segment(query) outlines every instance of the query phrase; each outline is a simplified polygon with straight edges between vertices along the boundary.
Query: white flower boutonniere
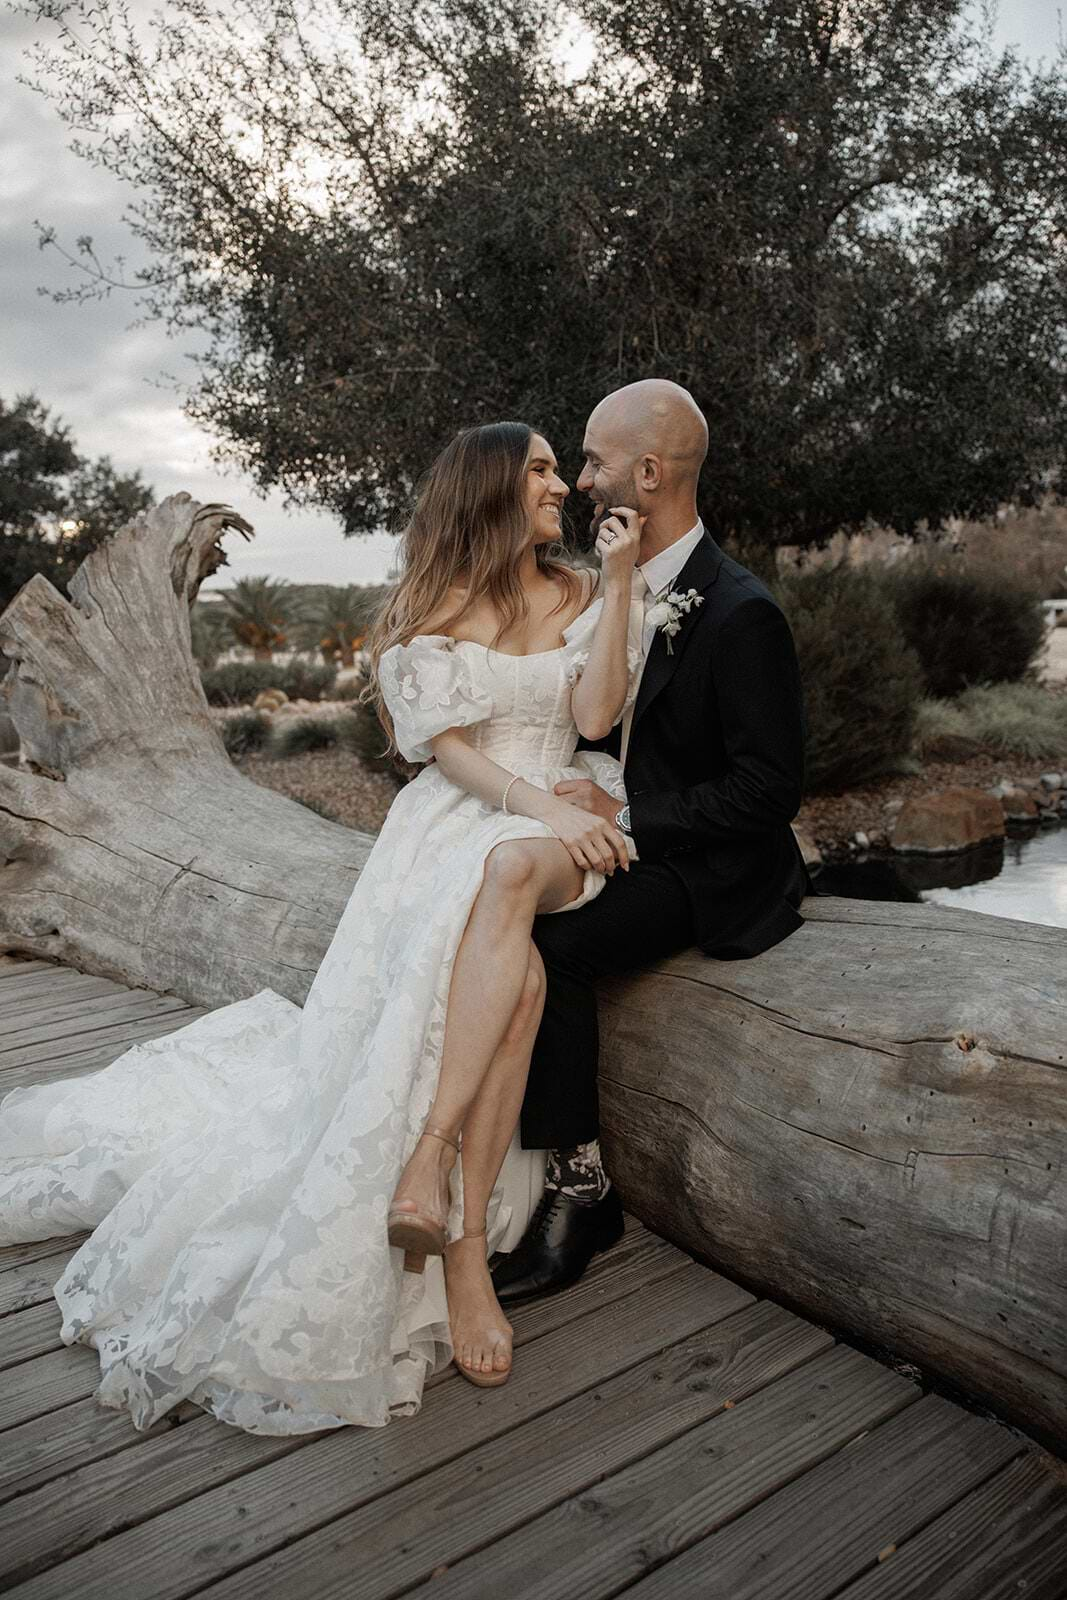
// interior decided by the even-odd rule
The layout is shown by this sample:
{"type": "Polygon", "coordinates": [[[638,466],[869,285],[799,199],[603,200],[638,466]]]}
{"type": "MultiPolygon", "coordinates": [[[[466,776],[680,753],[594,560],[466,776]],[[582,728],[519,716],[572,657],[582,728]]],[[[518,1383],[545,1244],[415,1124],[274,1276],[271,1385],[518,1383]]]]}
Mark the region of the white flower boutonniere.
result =
{"type": "Polygon", "coordinates": [[[651,623],[655,629],[664,633],[667,639],[668,654],[673,654],[673,637],[680,631],[682,618],[695,606],[702,604],[704,598],[694,588],[686,592],[670,591],[657,600],[646,615],[646,621],[651,623]]]}

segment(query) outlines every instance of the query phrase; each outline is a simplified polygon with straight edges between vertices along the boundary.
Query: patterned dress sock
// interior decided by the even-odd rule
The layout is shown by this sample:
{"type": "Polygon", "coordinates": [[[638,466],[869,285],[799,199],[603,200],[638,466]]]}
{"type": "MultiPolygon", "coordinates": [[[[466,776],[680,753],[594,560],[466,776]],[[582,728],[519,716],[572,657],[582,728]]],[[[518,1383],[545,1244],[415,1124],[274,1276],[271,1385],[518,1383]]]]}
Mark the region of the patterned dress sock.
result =
{"type": "Polygon", "coordinates": [[[548,1153],[546,1173],[546,1187],[557,1190],[580,1203],[593,1204],[601,1200],[610,1188],[610,1181],[604,1169],[598,1139],[563,1151],[552,1150],[548,1153]]]}

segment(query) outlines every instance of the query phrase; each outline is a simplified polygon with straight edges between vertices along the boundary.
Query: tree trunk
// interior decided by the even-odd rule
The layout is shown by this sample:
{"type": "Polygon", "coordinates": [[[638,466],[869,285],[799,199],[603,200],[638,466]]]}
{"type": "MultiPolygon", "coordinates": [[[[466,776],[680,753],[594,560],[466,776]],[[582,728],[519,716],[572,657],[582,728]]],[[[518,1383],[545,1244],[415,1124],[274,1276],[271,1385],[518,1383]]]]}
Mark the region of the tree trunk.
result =
{"type": "MultiPolygon", "coordinates": [[[[769,1295],[954,1381],[1047,1440],[1067,1444],[1067,1334],[1062,1259],[1067,1202],[1063,1170],[1064,1074],[1067,1069],[1067,932],[939,908],[814,899],[805,905],[806,928],[755,961],[721,963],[690,953],[603,991],[602,1099],[608,1157],[628,1207],[651,1227],[769,1295]]],[[[189,653],[189,606],[203,577],[223,560],[217,541],[227,528],[248,529],[232,512],[175,495],[86,559],[65,601],[43,577],[33,578],[0,619],[0,648],[13,659],[4,688],[31,770],[0,769],[0,950],[22,950],[214,1006],[268,987],[301,1002],[373,842],[241,777],[226,758],[189,653]]]]}
{"type": "Polygon", "coordinates": [[[373,841],[243,778],[231,764],[208,709],[189,647],[189,606],[202,580],[224,560],[217,540],[227,527],[251,531],[234,513],[178,495],[140,517],[89,557],[72,581],[69,603],[40,575],[25,585],[0,619],[0,647],[13,660],[3,687],[31,771],[0,768],[0,949],[29,951],[125,981],[219,1004],[269,986],[299,1002],[306,992],[373,841]]]}

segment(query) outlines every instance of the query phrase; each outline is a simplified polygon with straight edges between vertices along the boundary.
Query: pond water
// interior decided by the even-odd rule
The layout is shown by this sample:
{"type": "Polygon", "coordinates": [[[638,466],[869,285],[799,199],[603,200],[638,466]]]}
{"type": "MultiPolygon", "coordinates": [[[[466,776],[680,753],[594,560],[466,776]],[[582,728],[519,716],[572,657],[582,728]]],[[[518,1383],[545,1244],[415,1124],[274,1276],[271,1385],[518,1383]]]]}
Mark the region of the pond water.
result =
{"type": "Polygon", "coordinates": [[[825,865],[816,877],[818,892],[862,899],[933,902],[1067,929],[1067,826],[1057,826],[957,855],[933,857],[901,856],[825,865]]]}

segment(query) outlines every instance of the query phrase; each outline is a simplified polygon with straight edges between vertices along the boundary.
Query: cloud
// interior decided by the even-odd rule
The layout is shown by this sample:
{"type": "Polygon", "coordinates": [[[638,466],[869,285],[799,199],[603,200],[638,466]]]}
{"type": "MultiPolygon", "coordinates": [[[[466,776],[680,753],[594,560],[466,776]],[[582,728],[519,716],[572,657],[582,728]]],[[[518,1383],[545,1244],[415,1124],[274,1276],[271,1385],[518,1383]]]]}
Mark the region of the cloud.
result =
{"type": "MultiPolygon", "coordinates": [[[[0,14],[0,144],[5,152],[0,174],[0,252],[5,268],[0,284],[0,392],[7,398],[31,390],[70,426],[79,449],[92,456],[108,454],[121,471],[139,470],[160,494],[186,489],[198,498],[229,501],[257,523],[257,540],[232,551],[234,575],[269,574],[297,581],[376,582],[386,577],[395,559],[396,543],[386,534],[363,540],[344,538],[334,517],[286,510],[278,494],[261,499],[244,476],[212,464],[210,437],[185,418],[175,384],[192,382],[188,336],[172,341],[160,326],[130,327],[135,309],[121,294],[87,306],[57,305],[38,294],[38,286],[69,287],[72,275],[53,252],[39,252],[34,220],[53,226],[68,249],[79,234],[91,233],[105,262],[125,252],[134,271],[144,258],[121,220],[132,195],[114,177],[71,153],[68,132],[47,100],[14,80],[33,73],[23,53],[41,37],[39,24],[22,16],[0,14]]],[[[1003,0],[995,34],[1001,43],[1015,42],[1032,57],[1054,53],[1058,26],[1049,0],[1003,0]]],[[[149,16],[156,0],[133,0],[135,16],[149,16]]]]}
{"type": "Polygon", "coordinates": [[[134,271],[144,257],[121,220],[131,194],[113,175],[95,168],[69,150],[69,134],[48,101],[15,78],[32,74],[23,52],[40,37],[36,25],[24,17],[0,16],[0,234],[0,392],[7,399],[31,390],[71,428],[78,449],[87,456],[109,455],[121,472],[140,471],[159,495],[186,489],[198,499],[231,502],[257,526],[257,537],[249,544],[227,541],[232,564],[215,583],[237,576],[267,574],[296,581],[380,582],[395,564],[396,542],[390,535],[345,539],[334,516],[286,509],[280,493],[261,497],[246,476],[211,462],[212,438],[186,418],[181,408],[180,384],[192,382],[191,336],[170,339],[161,325],[131,326],[137,311],[123,293],[86,305],[57,305],[38,291],[70,286],[73,275],[54,252],[38,249],[35,220],[54,228],[68,250],[79,234],[90,233],[104,262],[124,253],[134,271]]]}

